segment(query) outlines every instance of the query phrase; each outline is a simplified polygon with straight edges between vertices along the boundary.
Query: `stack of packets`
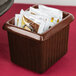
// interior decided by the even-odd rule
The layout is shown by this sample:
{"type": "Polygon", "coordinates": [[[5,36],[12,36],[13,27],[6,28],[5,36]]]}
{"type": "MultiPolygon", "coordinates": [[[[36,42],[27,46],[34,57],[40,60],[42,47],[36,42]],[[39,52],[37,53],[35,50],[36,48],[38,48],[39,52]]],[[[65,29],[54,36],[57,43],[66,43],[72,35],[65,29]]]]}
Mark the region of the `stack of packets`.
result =
{"type": "Polygon", "coordinates": [[[50,28],[54,26],[56,25],[54,24],[56,24],[62,20],[63,16],[63,12],[60,10],[53,8],[48,7],[43,5],[38,5],[38,8],[36,8],[30,7],[29,10],[23,11],[25,10],[21,9],[20,14],[15,14],[15,26],[17,26],[29,31],[35,32],[39,34],[41,34],[45,32],[50,28]]]}

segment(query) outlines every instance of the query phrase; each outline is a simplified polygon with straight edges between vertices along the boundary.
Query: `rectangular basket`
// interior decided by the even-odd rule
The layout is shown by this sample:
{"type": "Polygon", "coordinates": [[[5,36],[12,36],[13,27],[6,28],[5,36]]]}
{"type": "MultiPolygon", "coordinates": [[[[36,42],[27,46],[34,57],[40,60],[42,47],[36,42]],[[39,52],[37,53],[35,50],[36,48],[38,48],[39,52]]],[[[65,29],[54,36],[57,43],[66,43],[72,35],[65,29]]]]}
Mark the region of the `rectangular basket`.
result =
{"type": "MultiPolygon", "coordinates": [[[[52,28],[51,28],[47,31],[44,33],[40,35],[41,34],[34,33],[27,31],[26,31],[23,29],[15,26],[14,23],[14,18],[13,18],[5,23],[3,27],[3,29],[7,31],[8,35],[9,45],[10,50],[10,54],[12,62],[14,62],[14,63],[23,67],[31,70],[38,73],[42,73],[44,72],[51,66],[56,62],[63,56],[66,54],[68,46],[68,39],[69,29],[69,25],[74,19],[73,15],[69,13],[65,12],[64,12],[63,16],[64,16],[63,20],[57,24],[52,28]]],[[[36,6],[33,7],[37,8],[37,4],[36,6]]]]}

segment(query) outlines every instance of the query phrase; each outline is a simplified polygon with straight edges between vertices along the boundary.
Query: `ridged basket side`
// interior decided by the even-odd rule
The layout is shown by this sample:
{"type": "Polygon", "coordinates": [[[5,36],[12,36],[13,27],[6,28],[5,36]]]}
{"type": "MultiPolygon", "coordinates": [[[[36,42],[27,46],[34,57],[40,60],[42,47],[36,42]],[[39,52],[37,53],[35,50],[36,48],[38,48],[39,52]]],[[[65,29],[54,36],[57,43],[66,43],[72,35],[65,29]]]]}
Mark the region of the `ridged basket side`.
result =
{"type": "Polygon", "coordinates": [[[42,52],[41,43],[41,42],[26,38],[20,36],[16,34],[9,32],[8,33],[8,38],[9,42],[10,52],[12,62],[13,62],[18,65],[31,70],[36,72],[41,73],[42,71],[42,65],[41,64],[42,60],[40,59],[42,59],[42,55],[40,54],[42,54],[41,50],[42,52]]]}
{"type": "Polygon", "coordinates": [[[66,27],[55,34],[47,40],[43,42],[42,46],[43,50],[42,48],[42,54],[43,55],[42,58],[43,56],[42,60],[43,59],[42,63],[43,62],[42,64],[44,72],[46,70],[56,62],[63,56],[66,54],[68,46],[68,41],[69,29],[69,25],[67,26],[66,27]]]}
{"type": "Polygon", "coordinates": [[[63,56],[64,56],[64,55],[67,51],[68,41],[69,25],[68,26],[58,32],[52,36],[48,39],[44,41],[41,42],[26,38],[20,36],[16,34],[9,32],[8,31],[8,36],[10,51],[11,59],[14,63],[23,67],[29,69],[38,73],[42,73],[44,72],[57,61],[63,56]]]}

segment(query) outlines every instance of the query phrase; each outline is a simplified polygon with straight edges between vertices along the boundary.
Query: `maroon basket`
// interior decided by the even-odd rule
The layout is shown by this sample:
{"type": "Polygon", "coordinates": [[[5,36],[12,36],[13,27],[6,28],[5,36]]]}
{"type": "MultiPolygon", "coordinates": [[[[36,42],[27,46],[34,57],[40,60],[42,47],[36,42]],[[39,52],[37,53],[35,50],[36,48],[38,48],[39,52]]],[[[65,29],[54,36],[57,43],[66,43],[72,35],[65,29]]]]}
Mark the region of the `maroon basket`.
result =
{"type": "MultiPolygon", "coordinates": [[[[63,16],[64,16],[62,21],[57,24],[53,27],[49,29],[49,30],[44,33],[40,35],[41,34],[34,33],[27,31],[26,31],[23,29],[15,26],[14,23],[14,18],[13,18],[4,24],[3,29],[7,31],[8,35],[9,45],[10,49],[10,53],[12,62],[14,62],[14,63],[23,67],[31,70],[38,73],[42,73],[44,72],[51,66],[56,62],[63,56],[66,54],[68,46],[68,37],[69,29],[69,25],[74,19],[73,15],[69,13],[65,12],[64,12],[63,16]]],[[[37,4],[36,6],[33,7],[37,8],[37,4]]]]}

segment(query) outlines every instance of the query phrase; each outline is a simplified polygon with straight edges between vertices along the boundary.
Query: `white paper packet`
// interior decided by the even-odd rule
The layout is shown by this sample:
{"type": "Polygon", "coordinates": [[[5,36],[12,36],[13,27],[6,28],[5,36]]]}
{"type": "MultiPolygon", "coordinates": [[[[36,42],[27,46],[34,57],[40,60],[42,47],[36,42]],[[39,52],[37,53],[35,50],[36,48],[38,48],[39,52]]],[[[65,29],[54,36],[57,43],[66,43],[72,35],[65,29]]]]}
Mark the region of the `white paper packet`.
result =
{"type": "Polygon", "coordinates": [[[49,7],[42,5],[37,6],[39,7],[39,10],[47,14],[47,12],[49,16],[53,16],[59,18],[63,19],[61,18],[63,18],[63,14],[61,10],[55,8],[49,7]]]}
{"type": "Polygon", "coordinates": [[[18,26],[20,14],[15,14],[15,25],[18,26]]]}
{"type": "MultiPolygon", "coordinates": [[[[36,15],[39,15],[42,16],[44,19],[49,19],[49,21],[51,21],[52,16],[54,18],[54,23],[57,23],[57,22],[55,22],[56,21],[55,18],[58,19],[60,21],[62,20],[62,15],[60,16],[60,13],[62,14],[62,11],[59,10],[57,10],[57,14],[54,8],[51,8],[54,9],[54,11],[51,12],[49,12],[49,10],[48,11],[46,11],[42,9],[40,10],[40,9],[35,9],[36,8],[30,7],[30,11],[36,14],[36,15]],[[59,13],[59,12],[61,12],[59,13]],[[55,12],[54,11],[55,11],[55,12]],[[43,13],[44,12],[44,13],[43,13]]],[[[49,22],[51,26],[52,24],[51,22],[49,22]]]]}
{"type": "MultiPolygon", "coordinates": [[[[35,23],[39,25],[38,33],[40,34],[44,32],[43,31],[45,25],[45,21],[42,19],[45,19],[41,16],[37,15],[33,15],[30,13],[27,18],[34,22],[35,23]]],[[[24,16],[26,17],[26,13],[24,16]]]]}
{"type": "Polygon", "coordinates": [[[36,9],[32,7],[31,6],[29,11],[37,15],[44,16],[44,17],[48,17],[49,16],[41,11],[39,10],[41,9],[36,9]]]}
{"type": "Polygon", "coordinates": [[[21,8],[19,20],[18,27],[22,27],[22,18],[25,13],[26,12],[22,9],[21,8]]]}
{"type": "Polygon", "coordinates": [[[42,19],[41,22],[41,23],[38,30],[38,33],[41,34],[44,32],[45,23],[42,19]]]}

